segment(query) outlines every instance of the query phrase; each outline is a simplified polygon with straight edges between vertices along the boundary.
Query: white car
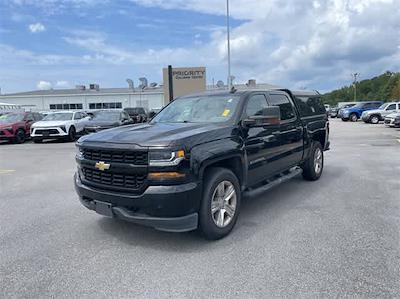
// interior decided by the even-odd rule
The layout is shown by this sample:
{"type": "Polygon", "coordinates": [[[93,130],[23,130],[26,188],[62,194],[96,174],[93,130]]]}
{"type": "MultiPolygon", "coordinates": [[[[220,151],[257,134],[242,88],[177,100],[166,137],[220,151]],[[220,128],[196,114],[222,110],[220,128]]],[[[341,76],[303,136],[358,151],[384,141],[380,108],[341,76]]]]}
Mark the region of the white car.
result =
{"type": "Polygon", "coordinates": [[[377,124],[381,121],[384,121],[385,117],[390,114],[396,112],[400,112],[400,102],[396,103],[397,102],[387,102],[389,103],[385,103],[377,109],[369,110],[363,112],[361,117],[364,122],[367,123],[377,124]]]}
{"type": "Polygon", "coordinates": [[[392,127],[400,127],[400,112],[396,112],[398,113],[392,113],[386,116],[384,121],[385,125],[392,127]]]}
{"type": "Polygon", "coordinates": [[[40,121],[35,123],[31,127],[31,135],[32,139],[35,143],[39,143],[46,139],[58,139],[56,138],[67,139],[73,142],[76,138],[76,135],[84,131],[84,127],[86,122],[89,118],[84,112],[76,111],[77,112],[69,111],[61,111],[48,114],[47,116],[40,121]]]}

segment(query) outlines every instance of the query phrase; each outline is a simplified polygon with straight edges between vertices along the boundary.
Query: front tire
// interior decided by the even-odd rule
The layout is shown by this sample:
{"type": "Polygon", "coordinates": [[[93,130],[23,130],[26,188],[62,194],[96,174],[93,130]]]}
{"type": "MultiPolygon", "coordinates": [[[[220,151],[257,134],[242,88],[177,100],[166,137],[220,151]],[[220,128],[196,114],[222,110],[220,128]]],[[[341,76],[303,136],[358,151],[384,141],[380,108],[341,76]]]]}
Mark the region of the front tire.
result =
{"type": "Polygon", "coordinates": [[[239,181],[233,172],[225,168],[215,167],[207,171],[205,182],[203,189],[203,196],[200,209],[199,218],[199,228],[205,237],[206,239],[217,240],[222,238],[229,234],[235,225],[239,214],[241,202],[241,194],[239,181]]]}
{"type": "Polygon", "coordinates": [[[20,129],[18,129],[16,133],[14,138],[14,142],[18,144],[21,144],[25,142],[26,138],[24,130],[20,129]]]}
{"type": "Polygon", "coordinates": [[[68,133],[68,140],[71,141],[75,141],[76,139],[76,132],[75,127],[71,126],[68,133]]]}
{"type": "Polygon", "coordinates": [[[369,118],[369,122],[373,124],[378,124],[379,122],[379,117],[377,115],[373,115],[369,118]]]}
{"type": "Polygon", "coordinates": [[[322,146],[320,142],[313,142],[312,147],[311,145],[310,153],[309,157],[302,167],[303,171],[302,175],[305,180],[314,181],[318,180],[321,177],[324,165],[324,159],[323,150],[322,146]]]}

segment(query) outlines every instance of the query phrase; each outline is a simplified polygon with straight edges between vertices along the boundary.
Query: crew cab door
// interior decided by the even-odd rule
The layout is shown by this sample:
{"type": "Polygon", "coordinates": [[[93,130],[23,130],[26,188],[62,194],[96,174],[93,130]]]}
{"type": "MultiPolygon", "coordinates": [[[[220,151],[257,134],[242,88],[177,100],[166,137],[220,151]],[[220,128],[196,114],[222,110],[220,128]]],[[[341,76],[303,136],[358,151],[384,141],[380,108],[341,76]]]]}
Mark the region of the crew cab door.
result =
{"type": "Polygon", "coordinates": [[[281,118],[279,129],[279,145],[278,149],[279,153],[279,164],[277,168],[281,171],[286,170],[291,167],[297,165],[301,161],[303,154],[303,142],[304,130],[300,119],[296,112],[296,109],[292,99],[285,92],[278,91],[274,92],[270,92],[267,97],[270,106],[277,106],[280,108],[281,118]]]}
{"type": "MultiPolygon", "coordinates": [[[[244,144],[247,155],[248,165],[248,178],[249,185],[255,184],[271,176],[276,173],[279,167],[279,127],[277,124],[276,126],[252,127],[245,130],[244,144]]],[[[243,119],[252,116],[261,115],[264,108],[268,107],[268,103],[264,93],[260,93],[258,94],[252,94],[248,99],[244,111],[243,119]]]]}

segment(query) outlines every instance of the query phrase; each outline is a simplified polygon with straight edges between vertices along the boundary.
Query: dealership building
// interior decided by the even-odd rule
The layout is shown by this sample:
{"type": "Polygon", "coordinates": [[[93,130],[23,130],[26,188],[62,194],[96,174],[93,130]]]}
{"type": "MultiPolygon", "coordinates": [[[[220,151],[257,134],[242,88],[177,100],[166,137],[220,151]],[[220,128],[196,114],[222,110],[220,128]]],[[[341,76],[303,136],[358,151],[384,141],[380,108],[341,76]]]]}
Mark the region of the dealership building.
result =
{"type": "MultiPolygon", "coordinates": [[[[218,89],[226,89],[227,87],[220,80],[216,85],[206,86],[205,67],[195,68],[173,68],[169,77],[166,69],[164,69],[164,85],[158,85],[154,83],[148,85],[145,78],[140,79],[142,84],[135,88],[131,79],[127,79],[128,85],[126,88],[102,88],[97,84],[90,84],[89,86],[79,85],[72,89],[61,89],[39,90],[0,95],[0,102],[18,105],[26,111],[46,111],[69,110],[119,109],[129,107],[143,107],[149,110],[158,109],[168,104],[170,96],[168,87],[173,88],[173,98],[187,94],[200,91],[218,89]]],[[[234,85],[236,89],[255,88],[276,88],[276,86],[268,84],[256,84],[255,80],[250,80],[245,84],[234,85]]]]}
{"type": "Polygon", "coordinates": [[[164,93],[162,87],[130,88],[101,88],[95,84],[90,84],[88,88],[80,85],[73,89],[61,89],[41,90],[24,92],[0,95],[0,101],[21,106],[27,111],[71,110],[115,109],[129,107],[144,107],[148,109],[160,108],[164,106],[164,93]]]}

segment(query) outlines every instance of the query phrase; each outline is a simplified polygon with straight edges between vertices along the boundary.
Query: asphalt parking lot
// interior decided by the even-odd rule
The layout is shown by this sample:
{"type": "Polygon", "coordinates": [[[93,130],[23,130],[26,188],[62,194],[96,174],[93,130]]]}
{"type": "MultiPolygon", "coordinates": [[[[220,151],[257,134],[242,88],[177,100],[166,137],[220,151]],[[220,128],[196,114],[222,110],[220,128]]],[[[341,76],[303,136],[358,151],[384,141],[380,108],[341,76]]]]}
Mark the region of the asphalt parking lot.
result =
{"type": "Polygon", "coordinates": [[[400,297],[400,130],[377,125],[345,122],[334,119],[331,123],[331,151],[326,152],[324,174],[318,182],[307,182],[298,177],[259,196],[244,201],[239,221],[231,235],[217,242],[203,240],[196,232],[179,234],[166,233],[99,216],[81,206],[73,188],[74,158],[74,143],[0,144],[0,298],[86,297],[90,298],[123,297],[164,298],[168,297],[195,298],[213,297],[220,298],[234,297],[243,298],[291,297],[295,298],[328,297],[400,297]]]}

